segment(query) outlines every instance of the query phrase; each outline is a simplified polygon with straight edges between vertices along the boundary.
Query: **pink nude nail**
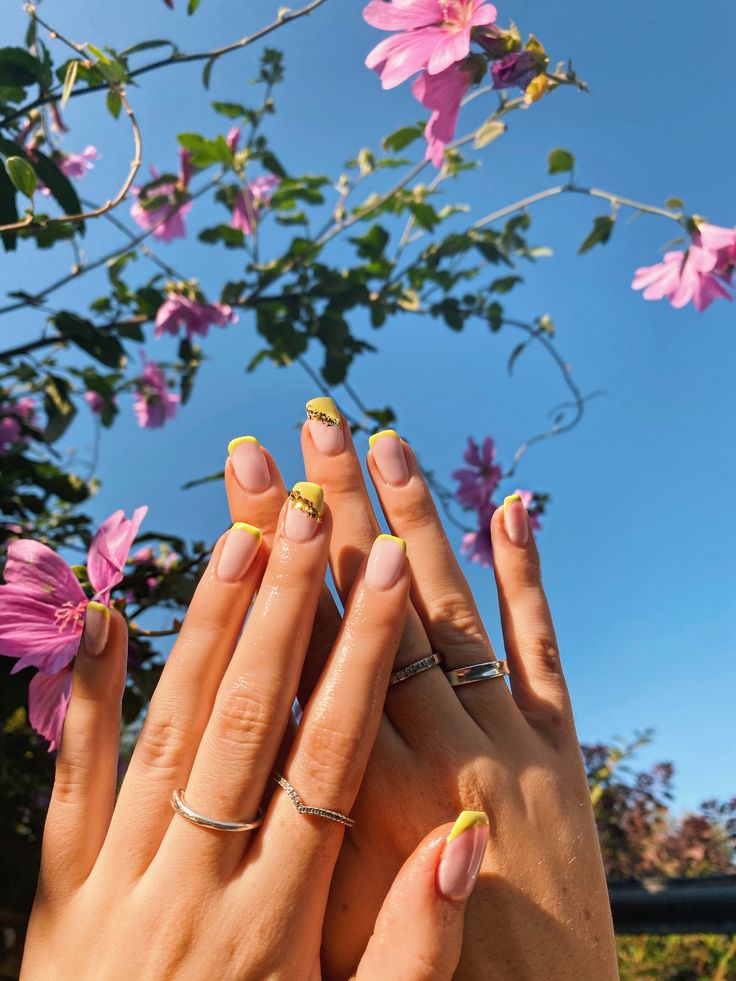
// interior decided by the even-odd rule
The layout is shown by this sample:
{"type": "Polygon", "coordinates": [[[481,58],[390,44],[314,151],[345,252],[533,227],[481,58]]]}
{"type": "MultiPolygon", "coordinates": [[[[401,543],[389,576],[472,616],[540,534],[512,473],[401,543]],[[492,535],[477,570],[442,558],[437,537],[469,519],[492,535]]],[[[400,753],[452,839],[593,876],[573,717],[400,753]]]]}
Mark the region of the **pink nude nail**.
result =
{"type": "Polygon", "coordinates": [[[504,522],[507,534],[511,542],[516,545],[522,547],[527,545],[529,538],[529,522],[526,509],[519,494],[513,494],[504,499],[504,522]]]}
{"type": "Polygon", "coordinates": [[[223,544],[217,567],[217,575],[220,580],[227,583],[234,583],[239,581],[243,578],[250,567],[260,546],[261,540],[261,533],[259,529],[246,523],[236,522],[230,529],[223,544]]]}
{"type": "Polygon", "coordinates": [[[109,632],[110,620],[110,608],[96,601],[90,601],[87,606],[83,632],[83,642],[80,647],[80,653],[88,657],[97,657],[102,653],[106,645],[109,632]]]}
{"type": "Polygon", "coordinates": [[[375,590],[385,590],[390,588],[398,579],[404,567],[406,559],[406,545],[403,539],[388,535],[380,535],[374,542],[367,562],[365,578],[366,584],[375,590]]]}
{"type": "Polygon", "coordinates": [[[369,443],[375,463],[383,480],[391,486],[402,486],[409,481],[409,469],[401,441],[397,433],[392,430],[386,430],[370,436],[369,443]]]}
{"type": "Polygon", "coordinates": [[[257,439],[251,435],[233,439],[228,446],[228,451],[235,475],[240,485],[247,491],[253,493],[259,493],[267,489],[270,485],[270,475],[267,463],[257,439]]]}
{"type": "Polygon", "coordinates": [[[466,812],[461,814],[447,839],[437,874],[437,886],[442,895],[451,900],[464,901],[471,893],[477,880],[489,839],[489,828],[487,816],[482,812],[466,812]]]}

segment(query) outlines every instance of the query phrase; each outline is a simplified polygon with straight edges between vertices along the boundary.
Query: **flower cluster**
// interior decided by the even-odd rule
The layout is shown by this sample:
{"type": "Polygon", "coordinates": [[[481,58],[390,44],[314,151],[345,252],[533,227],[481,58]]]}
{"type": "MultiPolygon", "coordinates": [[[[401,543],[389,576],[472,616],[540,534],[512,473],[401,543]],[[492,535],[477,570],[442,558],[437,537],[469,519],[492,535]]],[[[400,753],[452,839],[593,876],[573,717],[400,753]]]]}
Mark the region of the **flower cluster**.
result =
{"type": "Polygon", "coordinates": [[[525,91],[527,102],[537,101],[548,90],[549,82],[545,72],[549,60],[542,46],[533,36],[524,48],[517,29],[504,31],[495,26],[497,11],[494,5],[481,0],[370,0],[364,11],[364,20],[373,27],[394,33],[371,50],[365,60],[366,66],[378,73],[384,89],[394,88],[419,72],[412,85],[413,96],[432,113],[425,128],[426,158],[439,168],[443,164],[445,148],[454,136],[462,100],[471,86],[480,83],[486,74],[488,61],[493,62],[491,72],[494,87],[501,89],[517,87],[525,91]],[[471,42],[478,43],[480,50],[471,51],[471,42]]]}
{"type": "Polygon", "coordinates": [[[191,156],[187,150],[181,150],[179,157],[179,172],[177,177],[170,175],[160,175],[156,167],[151,167],[152,181],[143,188],[135,186],[131,189],[136,201],[131,208],[131,215],[135,222],[143,229],[150,232],[154,238],[167,243],[186,236],[185,218],[192,206],[188,189],[193,170],[191,163],[191,156]]]}
{"type": "Polygon", "coordinates": [[[195,288],[189,288],[189,284],[171,284],[167,292],[167,298],[158,310],[155,320],[154,336],[159,339],[165,332],[177,336],[182,328],[190,341],[197,335],[206,336],[211,325],[222,327],[238,321],[238,317],[230,305],[219,303],[206,303],[195,288]]]}
{"type": "Polygon", "coordinates": [[[175,417],[181,399],[180,395],[171,391],[161,365],[154,361],[147,360],[146,355],[142,352],[143,371],[136,382],[136,390],[134,398],[134,410],[139,426],[146,428],[161,428],[167,420],[175,417]]]}
{"type": "Polygon", "coordinates": [[[23,397],[14,403],[0,404],[0,457],[7,455],[12,448],[20,444],[25,445],[28,441],[28,437],[23,434],[23,424],[28,427],[34,427],[36,423],[36,406],[34,400],[30,397],[23,397]]]}
{"type": "MultiPolygon", "coordinates": [[[[490,532],[490,522],[493,514],[500,504],[492,499],[503,477],[503,471],[496,459],[495,444],[491,437],[486,437],[480,445],[468,436],[468,445],[463,456],[466,466],[454,472],[453,476],[459,485],[455,496],[464,509],[476,512],[478,528],[465,534],[460,551],[474,562],[486,567],[491,567],[493,560],[490,532]]],[[[529,514],[531,527],[536,530],[542,527],[539,518],[540,511],[536,504],[534,495],[530,491],[518,489],[513,492],[519,494],[529,514]]]]}
{"type": "MultiPolygon", "coordinates": [[[[49,741],[49,751],[58,746],[71,693],[73,660],[79,648],[86,610],[90,600],[72,569],[49,546],[27,539],[16,539],[10,543],[4,572],[5,584],[0,585],[0,655],[17,658],[12,674],[30,666],[37,670],[29,685],[29,721],[37,732],[49,741]]],[[[119,509],[100,526],[88,549],[86,573],[93,594],[91,598],[109,607],[111,590],[121,582],[129,551],[148,507],[137,508],[131,520],[119,509]]]]}
{"type": "Polygon", "coordinates": [[[666,297],[674,308],[681,308],[692,302],[698,311],[705,311],[716,298],[733,299],[726,287],[733,286],[733,275],[736,268],[736,229],[723,228],[704,223],[693,230],[689,249],[668,251],[662,262],[652,266],[639,268],[635,274],[632,286],[634,290],[642,290],[645,300],[660,300],[666,297]]]}

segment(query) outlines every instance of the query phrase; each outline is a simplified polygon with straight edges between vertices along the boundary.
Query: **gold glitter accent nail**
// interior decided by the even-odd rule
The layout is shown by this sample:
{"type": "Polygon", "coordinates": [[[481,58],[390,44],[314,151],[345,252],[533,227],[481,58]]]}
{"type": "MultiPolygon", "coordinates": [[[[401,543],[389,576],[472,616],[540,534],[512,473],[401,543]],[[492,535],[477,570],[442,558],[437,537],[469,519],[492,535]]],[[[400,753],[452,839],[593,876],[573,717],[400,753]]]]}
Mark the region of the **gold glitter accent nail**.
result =
{"type": "Polygon", "coordinates": [[[308,418],[316,420],[327,426],[342,427],[342,421],[336,404],[332,398],[328,397],[319,397],[310,400],[306,404],[306,410],[308,418]]]}
{"type": "Polygon", "coordinates": [[[289,495],[291,506],[302,511],[318,522],[322,520],[324,508],[324,492],[320,485],[309,482],[297,482],[289,495]]]}

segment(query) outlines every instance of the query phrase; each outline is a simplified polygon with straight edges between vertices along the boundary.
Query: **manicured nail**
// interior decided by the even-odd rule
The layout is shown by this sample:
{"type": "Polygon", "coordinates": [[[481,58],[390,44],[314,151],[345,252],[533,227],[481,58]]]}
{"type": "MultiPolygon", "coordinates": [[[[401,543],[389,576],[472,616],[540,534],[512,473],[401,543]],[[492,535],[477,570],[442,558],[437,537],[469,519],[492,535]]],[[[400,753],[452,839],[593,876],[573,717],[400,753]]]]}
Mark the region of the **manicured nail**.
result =
{"type": "Polygon", "coordinates": [[[529,535],[529,523],[526,509],[519,494],[514,494],[506,497],[504,501],[504,521],[507,534],[513,544],[523,547],[528,543],[529,535]]]}
{"type": "Polygon", "coordinates": [[[286,536],[290,541],[298,543],[306,542],[313,538],[317,530],[318,524],[322,520],[324,508],[324,494],[321,485],[309,482],[297,482],[289,495],[289,504],[284,523],[284,529],[286,536]]]}
{"type": "Polygon", "coordinates": [[[484,812],[464,811],[460,815],[447,838],[437,875],[437,886],[442,895],[451,900],[462,901],[468,898],[475,885],[489,839],[489,824],[487,816],[484,812]]]}
{"type": "Polygon", "coordinates": [[[344,449],[344,431],[341,417],[336,404],[331,397],[317,397],[306,403],[306,410],[309,421],[309,428],[312,439],[319,452],[329,456],[336,455],[344,449]]]}
{"type": "Polygon", "coordinates": [[[228,452],[237,480],[245,490],[254,493],[262,492],[269,487],[271,481],[268,466],[258,441],[254,436],[243,436],[232,440],[228,445],[228,452]]]}
{"type": "Polygon", "coordinates": [[[238,582],[243,578],[250,567],[259,549],[262,537],[261,532],[258,528],[243,522],[235,522],[227,534],[220,555],[217,567],[217,576],[222,582],[233,583],[238,582]]]}
{"type": "Polygon", "coordinates": [[[378,536],[374,542],[367,562],[365,578],[366,584],[377,590],[385,590],[393,586],[402,572],[406,559],[406,542],[399,537],[383,534],[378,536]]]}
{"type": "Polygon", "coordinates": [[[372,435],[369,439],[369,445],[379,472],[385,482],[393,486],[403,486],[409,479],[409,470],[400,437],[394,430],[385,430],[372,435]]]}
{"type": "Polygon", "coordinates": [[[83,643],[80,648],[80,653],[90,657],[96,657],[102,653],[107,642],[110,619],[110,611],[108,607],[96,601],[90,601],[87,606],[83,632],[83,643]]]}

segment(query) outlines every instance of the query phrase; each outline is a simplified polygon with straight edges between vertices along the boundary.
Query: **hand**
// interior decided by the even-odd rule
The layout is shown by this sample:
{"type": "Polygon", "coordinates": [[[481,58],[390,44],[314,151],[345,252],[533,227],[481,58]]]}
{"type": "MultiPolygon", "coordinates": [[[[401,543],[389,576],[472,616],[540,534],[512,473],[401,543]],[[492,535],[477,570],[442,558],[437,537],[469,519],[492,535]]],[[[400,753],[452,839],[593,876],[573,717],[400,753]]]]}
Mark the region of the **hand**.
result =
{"type": "MultiPolygon", "coordinates": [[[[321,934],[331,877],[345,830],[340,822],[298,812],[288,794],[275,787],[272,775],[276,763],[306,803],[348,815],[353,805],[381,715],[388,678],[406,613],[409,578],[403,543],[382,536],[357,575],[343,620],[290,747],[283,745],[326,568],[332,522],[318,486],[300,483],[297,497],[278,510],[269,561],[257,528],[237,524],[219,540],[157,687],[119,796],[115,804],[121,700],[125,684],[126,628],[121,615],[95,603],[89,605],[57,766],[56,779],[46,825],[40,881],[29,929],[21,977],[30,981],[97,979],[310,979],[319,978],[321,934]],[[226,821],[254,820],[265,800],[262,825],[239,834],[201,827],[171,810],[171,794],[186,787],[186,804],[202,814],[226,821]]],[[[488,822],[484,814],[468,814],[428,836],[402,869],[376,921],[375,934],[357,968],[360,981],[451,979],[460,952],[464,904],[473,886],[488,839],[488,822]]]]}
{"type": "MultiPolygon", "coordinates": [[[[324,960],[329,978],[345,978],[354,969],[391,882],[417,837],[461,807],[487,811],[500,845],[489,853],[467,914],[463,954],[455,977],[468,980],[616,979],[617,969],[609,903],[589,796],[554,630],[540,578],[539,558],[528,519],[519,501],[495,512],[491,526],[500,610],[513,694],[499,678],[453,690],[438,667],[389,688],[384,715],[354,812],[361,822],[346,840],[334,876],[325,926],[324,960]]],[[[388,432],[377,439],[368,455],[368,468],[390,528],[406,539],[412,562],[412,598],[396,666],[408,664],[438,650],[447,670],[496,658],[469,588],[441,526],[431,495],[409,445],[388,432]]],[[[340,597],[347,596],[378,528],[347,424],[330,425],[341,418],[330,399],[311,402],[321,413],[303,426],[302,447],[307,475],[324,486],[336,522],[329,551],[332,573],[340,597]]],[[[260,484],[254,477],[257,459],[252,444],[248,460],[234,447],[225,472],[232,517],[259,521],[269,541],[285,490],[273,460],[262,448],[260,484]]],[[[313,659],[317,664],[339,618],[323,597],[320,633],[314,640],[313,659]]]]}

